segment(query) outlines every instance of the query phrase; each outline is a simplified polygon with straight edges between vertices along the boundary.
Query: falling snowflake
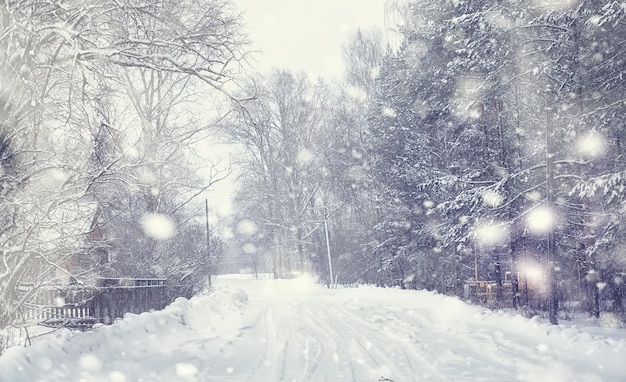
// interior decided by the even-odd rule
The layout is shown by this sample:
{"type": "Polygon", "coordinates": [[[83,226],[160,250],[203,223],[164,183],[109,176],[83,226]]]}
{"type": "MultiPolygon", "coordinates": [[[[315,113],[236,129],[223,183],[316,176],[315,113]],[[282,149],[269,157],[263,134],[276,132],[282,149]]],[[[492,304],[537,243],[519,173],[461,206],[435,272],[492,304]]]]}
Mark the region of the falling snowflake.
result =
{"type": "Polygon", "coordinates": [[[175,363],[176,375],[179,377],[187,377],[187,378],[195,376],[198,372],[198,370],[196,366],[192,364],[188,363],[177,363],[176,365],[175,363]]]}
{"type": "Polygon", "coordinates": [[[125,374],[119,371],[113,371],[109,373],[109,381],[112,382],[125,382],[128,380],[125,374]]]}
{"type": "Polygon", "coordinates": [[[302,165],[306,165],[312,162],[315,157],[315,155],[309,150],[305,148],[304,148],[299,151],[296,159],[298,163],[302,165]]]}
{"type": "Polygon", "coordinates": [[[476,107],[477,103],[481,96],[481,88],[483,81],[480,77],[474,76],[467,76],[461,78],[458,82],[453,101],[455,115],[462,118],[476,119],[480,118],[481,114],[480,110],[476,107]]]}
{"type": "Polygon", "coordinates": [[[242,246],[242,249],[245,254],[255,254],[257,251],[257,246],[251,243],[247,243],[242,246]]]}
{"type": "Polygon", "coordinates": [[[475,233],[477,241],[484,246],[493,246],[505,244],[508,240],[509,234],[508,228],[505,224],[493,222],[479,224],[476,228],[475,233]]]}
{"type": "Polygon", "coordinates": [[[102,362],[95,356],[90,354],[86,354],[79,357],[79,364],[81,368],[87,371],[94,372],[101,370],[102,366],[102,362]]]}
{"type": "Polygon", "coordinates": [[[552,228],[554,224],[554,213],[546,206],[539,206],[531,211],[526,218],[526,226],[531,233],[538,235],[548,233],[552,228]]]}
{"type": "Polygon", "coordinates": [[[256,223],[250,220],[245,219],[241,221],[240,221],[237,227],[237,232],[240,234],[248,236],[254,235],[258,230],[256,223]]]}
{"type": "Polygon", "coordinates": [[[397,115],[396,111],[394,109],[387,107],[383,107],[382,110],[382,114],[387,117],[390,118],[395,118],[397,115]]]}
{"type": "Polygon", "coordinates": [[[602,136],[593,132],[586,135],[579,140],[577,146],[578,152],[582,157],[587,158],[594,158],[599,156],[603,154],[605,149],[605,141],[602,136]]]}
{"type": "Polygon", "coordinates": [[[496,207],[500,206],[503,202],[504,199],[501,194],[496,191],[490,190],[486,190],[482,195],[482,200],[484,205],[490,207],[496,207]]]}
{"type": "Polygon", "coordinates": [[[564,10],[569,8],[573,8],[578,2],[575,0],[531,0],[532,6],[542,9],[555,11],[560,10],[564,10]]]}
{"type": "Polygon", "coordinates": [[[169,216],[157,213],[148,213],[141,218],[140,223],[145,234],[154,239],[164,241],[173,238],[177,233],[175,224],[169,216]]]}

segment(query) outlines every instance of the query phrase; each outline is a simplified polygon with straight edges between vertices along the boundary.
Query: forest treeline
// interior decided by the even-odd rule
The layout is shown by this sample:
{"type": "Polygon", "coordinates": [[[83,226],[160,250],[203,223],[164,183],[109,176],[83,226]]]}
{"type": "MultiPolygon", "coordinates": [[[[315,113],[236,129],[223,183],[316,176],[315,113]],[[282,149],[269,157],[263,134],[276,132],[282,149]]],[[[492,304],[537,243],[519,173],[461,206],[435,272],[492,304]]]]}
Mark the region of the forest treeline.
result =
{"type": "Polygon", "coordinates": [[[415,0],[387,5],[388,31],[357,33],[345,47],[346,82],[331,85],[282,70],[255,76],[242,85],[242,93],[250,97],[246,102],[234,104],[235,112],[221,127],[225,138],[240,147],[241,178],[235,202],[235,236],[250,266],[273,271],[276,277],[286,277],[295,271],[312,270],[330,283],[329,260],[338,283],[371,283],[433,290],[459,296],[466,295],[469,280],[493,281],[496,306],[527,307],[535,312],[545,310],[556,323],[558,310],[587,311],[597,318],[601,311],[624,314],[626,163],[624,113],[626,106],[625,20],[623,3],[612,1],[572,1],[556,6],[551,2],[415,0]]]}

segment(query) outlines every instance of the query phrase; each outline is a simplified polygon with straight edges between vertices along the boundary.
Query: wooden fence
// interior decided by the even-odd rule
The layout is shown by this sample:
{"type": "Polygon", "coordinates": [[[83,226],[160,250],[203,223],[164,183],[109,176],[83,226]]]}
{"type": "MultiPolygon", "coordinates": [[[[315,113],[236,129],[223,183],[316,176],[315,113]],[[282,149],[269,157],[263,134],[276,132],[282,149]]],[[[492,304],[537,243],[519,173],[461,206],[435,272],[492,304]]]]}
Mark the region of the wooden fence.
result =
{"type": "Polygon", "coordinates": [[[166,279],[135,278],[98,278],[94,287],[80,287],[72,285],[38,290],[29,304],[25,304],[22,313],[23,321],[35,323],[51,327],[66,327],[80,329],[88,329],[96,323],[109,324],[128,313],[133,313],[137,314],[149,311],[162,309],[171,302],[166,291],[166,279]]]}
{"type": "Polygon", "coordinates": [[[102,279],[102,284],[98,287],[100,292],[95,295],[93,299],[93,312],[95,317],[100,318],[103,323],[107,324],[118,318],[122,318],[127,313],[133,313],[138,314],[144,312],[163,309],[170,301],[168,301],[166,291],[166,279],[102,279]]]}

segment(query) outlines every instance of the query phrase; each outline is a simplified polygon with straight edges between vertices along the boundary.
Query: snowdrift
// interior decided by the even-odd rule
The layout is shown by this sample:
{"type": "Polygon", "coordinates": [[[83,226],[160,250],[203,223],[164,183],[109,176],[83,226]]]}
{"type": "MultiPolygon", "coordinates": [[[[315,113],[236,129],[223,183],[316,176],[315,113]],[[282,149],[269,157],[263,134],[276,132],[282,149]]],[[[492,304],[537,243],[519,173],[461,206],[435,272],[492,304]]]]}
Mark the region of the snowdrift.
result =
{"type": "MultiPolygon", "coordinates": [[[[464,380],[481,372],[468,372],[473,368],[494,366],[497,375],[514,375],[516,380],[531,381],[620,381],[626,374],[626,329],[605,329],[602,335],[592,334],[588,329],[570,325],[553,326],[536,317],[531,319],[466,304],[458,299],[430,292],[378,288],[367,286],[350,289],[329,290],[316,284],[310,276],[291,280],[220,280],[212,294],[197,296],[189,300],[180,298],[162,311],[127,316],[111,326],[101,326],[89,332],[70,336],[66,333],[42,337],[29,348],[13,347],[0,358],[0,382],[43,381],[188,381],[253,380],[246,374],[270,367],[255,358],[260,352],[254,348],[262,332],[266,341],[273,340],[266,327],[280,331],[288,322],[293,332],[283,328],[282,334],[296,336],[319,348],[318,371],[307,380],[325,380],[319,369],[333,365],[338,356],[337,349],[344,348],[349,353],[357,342],[366,344],[359,352],[373,357],[385,355],[385,339],[402,342],[401,348],[429,355],[426,363],[434,370],[431,380],[464,380]],[[334,354],[321,343],[310,342],[320,332],[306,338],[301,334],[314,329],[313,323],[324,329],[328,341],[333,341],[334,354]],[[356,333],[376,333],[379,351],[374,351],[368,338],[361,340],[344,335],[349,329],[356,333]],[[217,375],[216,359],[222,360],[217,375]],[[320,359],[325,353],[331,361],[320,359]],[[310,310],[315,317],[303,315],[310,310]],[[280,317],[287,317],[288,321],[279,322],[280,317]]],[[[402,381],[392,365],[378,366],[397,382],[402,381]]],[[[265,343],[278,355],[281,347],[265,343]]],[[[284,355],[287,364],[292,359],[284,355]]],[[[296,370],[295,360],[290,367],[296,370]]],[[[313,358],[305,360],[312,365],[313,358]]]]}
{"type": "MultiPolygon", "coordinates": [[[[496,357],[499,363],[511,364],[520,361],[516,354],[534,353],[538,361],[545,362],[542,367],[529,368],[526,373],[518,374],[518,380],[531,381],[623,381],[626,377],[626,329],[580,327],[576,325],[551,325],[547,321],[536,316],[530,319],[517,314],[491,310],[478,306],[468,304],[458,299],[428,291],[392,290],[367,286],[352,290],[345,290],[342,294],[353,297],[353,309],[364,309],[367,300],[387,302],[376,312],[371,312],[373,320],[397,335],[418,336],[425,326],[432,330],[455,335],[459,338],[470,339],[482,348],[485,358],[496,357]],[[559,364],[577,365],[564,370],[559,364]],[[592,332],[601,332],[604,334],[592,334],[592,332]]],[[[441,353],[442,360],[448,357],[457,357],[454,343],[450,343],[448,352],[441,353]]]]}
{"type": "Polygon", "coordinates": [[[150,375],[150,355],[154,353],[171,353],[176,376],[183,378],[194,374],[193,366],[186,364],[183,360],[175,362],[185,352],[171,346],[178,344],[183,337],[191,342],[227,334],[229,330],[235,330],[240,324],[241,313],[245,306],[247,299],[246,292],[217,287],[215,292],[209,295],[199,295],[190,299],[180,298],[161,311],[138,314],[129,314],[123,319],[109,326],[99,326],[93,331],[71,335],[67,332],[45,336],[28,348],[16,347],[10,348],[0,359],[0,382],[39,381],[55,381],[68,380],[124,382],[136,381],[150,375]],[[138,359],[137,363],[127,361],[138,359]]]}

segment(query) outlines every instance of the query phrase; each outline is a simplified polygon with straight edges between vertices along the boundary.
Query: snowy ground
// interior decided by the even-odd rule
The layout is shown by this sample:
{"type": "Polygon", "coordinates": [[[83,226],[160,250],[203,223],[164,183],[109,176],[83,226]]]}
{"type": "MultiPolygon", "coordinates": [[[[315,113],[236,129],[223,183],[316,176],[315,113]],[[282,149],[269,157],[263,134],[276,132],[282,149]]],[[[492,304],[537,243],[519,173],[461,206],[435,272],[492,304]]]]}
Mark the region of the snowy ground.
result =
{"type": "Polygon", "coordinates": [[[329,290],[315,284],[311,278],[301,277],[293,280],[249,280],[238,278],[223,278],[218,281],[215,293],[196,297],[190,300],[180,299],[163,311],[129,316],[116,324],[70,337],[64,335],[43,337],[30,348],[10,348],[0,359],[0,381],[104,381],[119,382],[144,381],[428,381],[624,381],[626,377],[626,329],[590,329],[567,326],[551,326],[539,320],[493,312],[433,293],[368,287],[329,290]]]}

